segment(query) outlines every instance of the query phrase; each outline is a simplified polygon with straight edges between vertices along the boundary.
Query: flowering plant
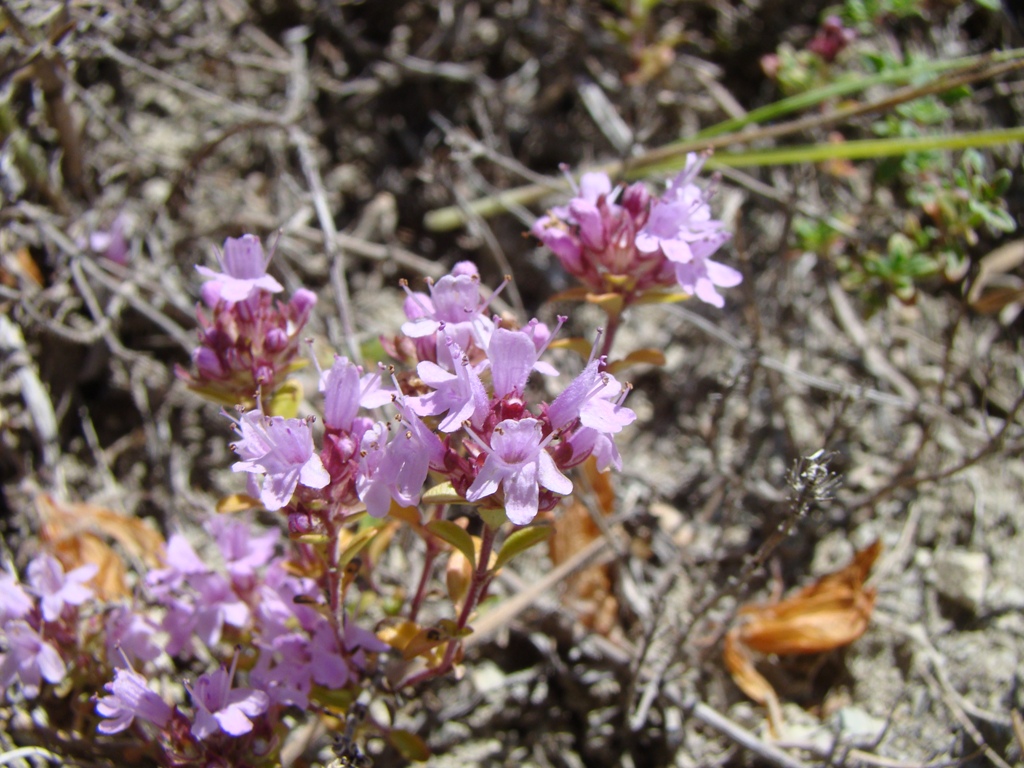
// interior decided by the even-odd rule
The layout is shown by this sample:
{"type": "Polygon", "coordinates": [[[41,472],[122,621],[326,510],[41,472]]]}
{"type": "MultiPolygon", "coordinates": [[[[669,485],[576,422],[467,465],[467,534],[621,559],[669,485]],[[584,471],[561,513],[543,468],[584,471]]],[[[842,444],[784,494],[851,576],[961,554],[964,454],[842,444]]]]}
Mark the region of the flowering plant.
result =
{"type": "MultiPolygon", "coordinates": [[[[137,738],[158,765],[259,766],[277,764],[292,724],[306,713],[365,712],[364,701],[405,690],[450,671],[461,662],[463,641],[496,573],[515,556],[549,537],[551,511],[574,490],[573,469],[587,461],[597,471],[623,467],[615,439],[637,416],[624,403],[629,390],[613,373],[596,343],[579,371],[559,390],[560,372],[546,357],[567,319],[559,315],[553,328],[534,318],[522,325],[488,312],[497,291],[484,291],[476,266],[463,261],[421,293],[406,287],[405,320],[398,335],[381,340],[396,364],[368,369],[339,354],[318,374],[320,416],[298,417],[277,395],[301,390],[287,377],[303,365],[301,335],[317,297],[302,288],[285,304],[274,299],[284,288],[267,271],[269,261],[258,238],[248,235],[225,242],[219,272],[205,267],[194,371],[177,373],[194,391],[237,410],[227,413],[237,434],[232,469],[246,477],[246,492],[226,501],[223,508],[258,508],[280,515],[288,538],[277,528],[262,529],[241,517],[215,516],[204,525],[209,541],[199,546],[182,531],[170,534],[158,559],[125,600],[102,599],[96,590],[99,567],[93,563],[65,569],[76,558],[41,553],[28,564],[24,585],[14,572],[0,572],[0,682],[11,697],[55,703],[78,691],[91,693],[90,717],[99,739],[137,738]],[[384,556],[402,528],[422,540],[421,572],[410,599],[376,582],[375,566],[384,556]],[[428,602],[435,563],[444,557],[449,609],[428,602]]],[[[639,185],[614,190],[606,176],[586,175],[576,198],[533,227],[589,290],[615,292],[624,308],[672,285],[720,307],[718,288],[736,284],[740,274],[710,258],[728,237],[693,181],[702,161],[697,160],[655,200],[639,185]]],[[[371,714],[366,724],[405,754],[421,754],[418,738],[371,714]]],[[[366,759],[351,737],[339,749],[350,764],[366,759]]]]}
{"type": "Polygon", "coordinates": [[[530,231],[556,255],[564,268],[582,283],[582,288],[564,293],[561,298],[583,298],[602,307],[610,317],[604,352],[609,351],[624,308],[634,304],[677,300],[692,296],[721,309],[725,301],[717,289],[737,286],[743,278],[738,271],[711,258],[731,238],[722,222],[712,217],[709,201],[711,193],[698,187],[695,182],[706,157],[690,153],[684,170],[670,182],[661,197],[653,197],[642,182],[613,187],[606,173],[585,173],[569,205],[556,207],[535,222],[530,231]]]}

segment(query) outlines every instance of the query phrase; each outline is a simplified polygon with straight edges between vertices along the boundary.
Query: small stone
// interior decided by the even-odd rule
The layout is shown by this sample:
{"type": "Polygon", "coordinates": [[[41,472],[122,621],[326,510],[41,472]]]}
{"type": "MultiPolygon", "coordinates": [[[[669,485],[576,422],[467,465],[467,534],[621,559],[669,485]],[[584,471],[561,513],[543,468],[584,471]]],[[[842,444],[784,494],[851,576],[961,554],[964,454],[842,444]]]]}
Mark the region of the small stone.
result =
{"type": "Polygon", "coordinates": [[[482,662],[471,671],[470,675],[475,688],[481,693],[485,694],[489,692],[498,690],[502,688],[506,685],[506,676],[502,670],[495,664],[490,662],[482,662]]]}
{"type": "Polygon", "coordinates": [[[941,596],[969,610],[973,613],[978,613],[982,605],[989,574],[989,564],[987,556],[982,553],[963,550],[944,550],[936,553],[933,561],[932,578],[935,587],[941,596]]]}
{"type": "Polygon", "coordinates": [[[839,710],[835,715],[842,737],[851,743],[861,745],[872,744],[876,742],[886,725],[886,721],[870,714],[866,711],[856,706],[847,706],[839,710]]]}

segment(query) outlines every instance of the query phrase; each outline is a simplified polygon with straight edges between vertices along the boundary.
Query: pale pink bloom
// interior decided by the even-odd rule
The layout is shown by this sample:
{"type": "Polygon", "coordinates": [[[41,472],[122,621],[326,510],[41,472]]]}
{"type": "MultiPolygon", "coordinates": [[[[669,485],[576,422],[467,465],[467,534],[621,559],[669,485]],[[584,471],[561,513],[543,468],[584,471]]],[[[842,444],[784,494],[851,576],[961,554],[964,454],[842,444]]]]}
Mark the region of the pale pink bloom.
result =
{"type": "Polygon", "coordinates": [[[198,271],[210,280],[203,287],[203,298],[209,306],[213,307],[218,299],[231,303],[241,302],[260,291],[275,293],[283,291],[283,286],[265,271],[270,259],[265,255],[260,239],[250,233],[238,238],[226,238],[223,251],[217,253],[223,272],[218,272],[203,266],[196,266],[198,271]]]}
{"type": "Polygon", "coordinates": [[[105,684],[105,689],[112,694],[97,699],[96,712],[107,719],[97,726],[98,732],[106,734],[115,734],[126,730],[136,717],[152,723],[163,730],[173,715],[173,709],[157,694],[148,688],[146,679],[140,674],[128,668],[117,668],[113,682],[105,684]]]}
{"type": "Polygon", "coordinates": [[[552,458],[545,449],[541,437],[541,424],[537,419],[526,418],[521,420],[504,420],[494,428],[484,464],[466,495],[468,501],[479,501],[497,492],[500,485],[504,495],[504,509],[510,521],[517,525],[524,525],[532,521],[538,511],[540,486],[560,495],[572,493],[572,482],[559,471],[552,458]]]}

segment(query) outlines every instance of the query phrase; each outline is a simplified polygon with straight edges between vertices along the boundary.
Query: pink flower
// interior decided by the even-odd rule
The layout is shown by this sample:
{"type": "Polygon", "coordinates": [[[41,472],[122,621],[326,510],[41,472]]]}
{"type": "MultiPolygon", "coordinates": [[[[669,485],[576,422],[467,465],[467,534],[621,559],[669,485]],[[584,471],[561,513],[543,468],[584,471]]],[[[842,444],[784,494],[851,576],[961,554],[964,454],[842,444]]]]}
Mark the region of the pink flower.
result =
{"type": "Polygon", "coordinates": [[[146,680],[142,675],[130,669],[117,668],[113,682],[105,684],[105,689],[112,694],[99,698],[96,703],[96,710],[101,716],[109,719],[102,722],[97,726],[98,732],[106,734],[115,734],[127,729],[137,717],[152,723],[162,729],[166,727],[173,713],[172,707],[165,702],[160,696],[148,688],[146,680]]]}
{"type": "Polygon", "coordinates": [[[734,286],[741,281],[740,273],[709,258],[730,238],[722,222],[713,218],[708,201],[710,195],[694,183],[705,159],[691,153],[683,171],[670,183],[666,192],[660,199],[653,200],[641,183],[613,188],[607,175],[596,173],[583,174],[577,194],[566,206],[554,208],[532,226],[531,232],[557,255],[565,269],[594,292],[619,294],[626,304],[638,301],[649,291],[669,288],[675,283],[686,292],[720,308],[724,301],[715,288],[734,286]]]}
{"type": "Polygon", "coordinates": [[[20,619],[27,615],[34,606],[34,602],[20,585],[16,578],[5,572],[0,572],[0,627],[11,619],[20,619]]]}
{"type": "Polygon", "coordinates": [[[42,678],[55,685],[65,677],[66,666],[57,649],[48,642],[27,623],[19,619],[7,623],[2,630],[6,637],[7,653],[0,657],[0,689],[8,689],[16,678],[20,681],[25,698],[35,698],[39,694],[42,678]]]}
{"type": "Polygon", "coordinates": [[[267,417],[258,411],[250,411],[243,415],[238,425],[242,438],[233,444],[233,448],[244,460],[235,463],[232,468],[235,472],[247,472],[254,476],[260,474],[264,475],[259,497],[267,510],[275,511],[286,505],[299,484],[316,489],[322,488],[330,482],[330,476],[324,468],[319,456],[315,454],[310,426],[306,420],[277,417],[267,417]]]}
{"type": "Polygon", "coordinates": [[[541,438],[541,422],[530,417],[517,421],[509,419],[501,422],[494,428],[484,464],[477,477],[466,493],[467,501],[479,501],[497,492],[500,485],[504,495],[504,507],[509,520],[516,525],[524,525],[532,521],[538,512],[539,486],[561,495],[572,493],[572,482],[559,471],[552,458],[544,449],[541,438]]]}
{"type": "Polygon", "coordinates": [[[203,287],[204,299],[209,306],[215,306],[218,299],[231,303],[244,301],[260,291],[271,293],[282,292],[283,288],[277,280],[265,272],[270,259],[265,256],[260,239],[253,235],[247,234],[239,238],[227,238],[222,253],[218,252],[218,256],[223,272],[217,272],[207,267],[197,266],[197,272],[210,279],[203,287]]]}
{"type": "Polygon", "coordinates": [[[211,519],[205,526],[214,538],[224,558],[227,569],[235,585],[242,589],[252,586],[256,569],[267,564],[273,556],[280,536],[280,531],[274,527],[257,536],[252,524],[240,520],[219,516],[211,519]]]}
{"type": "Polygon", "coordinates": [[[387,423],[378,421],[364,433],[361,440],[359,465],[356,480],[356,488],[359,499],[366,505],[367,511],[373,517],[382,518],[387,514],[391,499],[390,487],[391,478],[386,466],[387,450],[390,434],[387,423]]]}
{"type": "Polygon", "coordinates": [[[487,349],[491,370],[493,386],[493,395],[496,400],[511,396],[521,397],[524,393],[527,381],[538,359],[538,352],[531,335],[519,330],[514,331],[498,327],[492,335],[487,349]]]}
{"type": "Polygon", "coordinates": [[[716,287],[732,287],[741,283],[742,277],[739,271],[709,259],[730,237],[721,221],[713,219],[708,201],[709,195],[693,183],[704,162],[704,158],[692,153],[688,155],[686,167],[670,184],[666,194],[652,206],[650,217],[645,227],[637,233],[636,248],[645,253],[661,252],[674,265],[677,282],[683,290],[717,307],[724,307],[724,299],[715,291],[716,287]]]}
{"type": "Polygon", "coordinates": [[[44,620],[52,622],[58,620],[66,604],[78,606],[93,596],[93,591],[84,585],[97,573],[98,567],[93,564],[82,566],[66,574],[60,562],[48,554],[41,554],[30,563],[27,570],[28,581],[35,592],[41,599],[40,604],[44,620]]]}
{"type": "Polygon", "coordinates": [[[420,349],[420,359],[436,359],[446,367],[453,361],[446,359],[447,351],[444,337],[451,337],[462,351],[467,351],[472,346],[484,348],[494,328],[494,322],[483,314],[489,300],[481,300],[479,273],[471,262],[459,262],[451,273],[430,284],[430,295],[409,292],[404,307],[409,322],[402,324],[402,333],[411,339],[428,341],[434,349],[420,349]]]}
{"type": "Polygon", "coordinates": [[[231,736],[241,736],[251,731],[254,726],[251,719],[265,712],[271,702],[265,692],[247,688],[232,688],[234,674],[237,663],[237,655],[230,672],[222,667],[214,672],[202,675],[190,690],[196,710],[195,719],[191,731],[196,738],[203,740],[221,731],[231,736]]]}
{"type": "Polygon", "coordinates": [[[120,213],[113,220],[108,230],[97,230],[90,233],[88,239],[89,249],[122,266],[128,264],[129,246],[125,233],[127,218],[125,214],[120,213]]]}
{"type": "Polygon", "coordinates": [[[455,368],[455,373],[450,373],[432,361],[422,361],[417,366],[417,374],[426,385],[432,387],[435,391],[418,398],[411,398],[409,404],[420,416],[432,416],[447,412],[447,417],[441,421],[438,428],[443,432],[448,433],[459,429],[464,421],[470,421],[478,427],[486,415],[488,404],[487,394],[479,375],[453,339],[448,338],[447,343],[455,368]]]}
{"type": "Polygon", "coordinates": [[[378,408],[390,403],[397,392],[393,388],[383,386],[380,373],[362,374],[362,368],[352,363],[345,357],[336,355],[333,366],[321,374],[319,388],[324,396],[324,423],[328,430],[350,432],[360,407],[371,409],[378,408]]]}
{"type": "Polygon", "coordinates": [[[153,637],[158,628],[149,618],[132,610],[126,606],[118,605],[113,608],[106,618],[105,626],[107,661],[116,667],[124,667],[127,663],[124,657],[140,661],[152,661],[160,656],[161,648],[153,637]]]}

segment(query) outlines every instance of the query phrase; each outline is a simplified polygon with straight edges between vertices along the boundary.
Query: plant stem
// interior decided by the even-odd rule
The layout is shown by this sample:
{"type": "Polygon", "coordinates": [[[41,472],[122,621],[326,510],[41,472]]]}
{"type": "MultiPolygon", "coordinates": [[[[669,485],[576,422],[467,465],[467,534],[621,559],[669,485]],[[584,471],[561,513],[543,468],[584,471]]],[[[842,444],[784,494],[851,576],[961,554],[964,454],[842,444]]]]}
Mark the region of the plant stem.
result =
{"type": "Polygon", "coordinates": [[[425,597],[433,566],[440,549],[434,536],[428,534],[424,536],[426,547],[422,570],[416,592],[411,602],[409,612],[409,620],[413,622],[417,620],[419,610],[425,597]]]}
{"type": "Polygon", "coordinates": [[[611,351],[617,331],[621,323],[622,316],[621,312],[612,313],[607,312],[608,320],[606,326],[601,351],[601,356],[609,356],[611,351]]]}
{"type": "MultiPolygon", "coordinates": [[[[479,554],[465,601],[456,622],[457,629],[461,630],[465,628],[474,610],[485,593],[493,574],[488,567],[497,531],[485,525],[479,554]]],[[[456,653],[462,642],[461,638],[455,637],[448,641],[443,659],[436,667],[422,671],[403,682],[400,687],[413,686],[447,673],[453,665],[456,653]]]]}

